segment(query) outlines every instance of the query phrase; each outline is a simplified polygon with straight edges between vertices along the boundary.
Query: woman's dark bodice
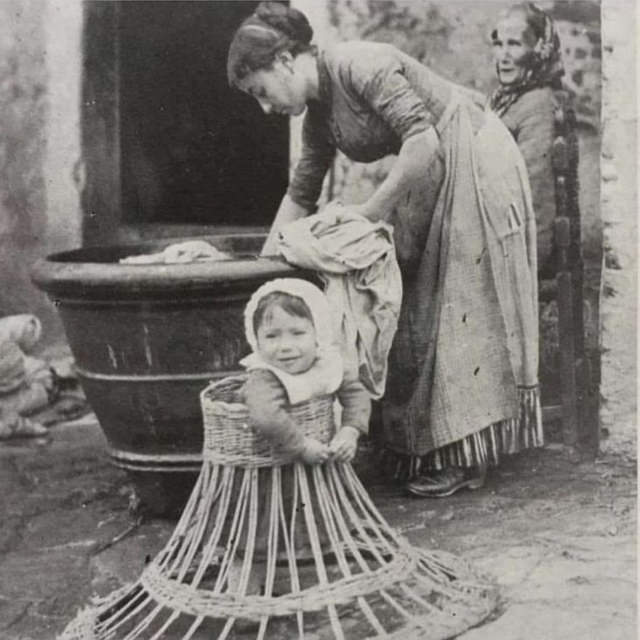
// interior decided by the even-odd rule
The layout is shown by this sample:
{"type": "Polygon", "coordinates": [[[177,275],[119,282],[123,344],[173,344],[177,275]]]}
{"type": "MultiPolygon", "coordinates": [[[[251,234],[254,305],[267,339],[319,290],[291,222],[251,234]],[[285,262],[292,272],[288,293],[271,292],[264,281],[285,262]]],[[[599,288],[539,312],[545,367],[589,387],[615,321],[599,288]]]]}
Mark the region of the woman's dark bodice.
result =
{"type": "Polygon", "coordinates": [[[397,154],[404,140],[436,124],[451,99],[455,86],[414,59],[390,45],[378,43],[357,41],[341,43],[318,54],[319,99],[310,103],[304,120],[302,154],[289,189],[290,198],[306,208],[313,209],[320,192],[323,179],[337,148],[354,161],[370,162],[391,154],[397,154]]]}

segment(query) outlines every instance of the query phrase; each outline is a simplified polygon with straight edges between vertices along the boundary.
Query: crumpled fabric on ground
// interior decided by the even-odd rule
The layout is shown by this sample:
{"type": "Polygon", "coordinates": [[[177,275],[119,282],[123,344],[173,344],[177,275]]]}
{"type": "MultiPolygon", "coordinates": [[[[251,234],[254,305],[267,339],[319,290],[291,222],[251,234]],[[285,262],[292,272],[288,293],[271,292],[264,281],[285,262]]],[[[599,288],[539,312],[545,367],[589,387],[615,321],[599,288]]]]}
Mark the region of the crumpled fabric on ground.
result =
{"type": "Polygon", "coordinates": [[[39,341],[42,333],[42,326],[38,317],[32,314],[18,314],[0,318],[0,343],[8,340],[16,343],[24,353],[29,353],[39,341]]]}
{"type": "Polygon", "coordinates": [[[341,337],[341,346],[347,369],[355,371],[371,396],[376,399],[384,394],[387,375],[387,359],[396,330],[402,298],[402,280],[395,254],[391,227],[383,222],[373,223],[339,203],[330,203],[321,212],[292,222],[282,230],[279,239],[279,251],[290,264],[318,272],[325,285],[325,293],[331,309],[335,334],[341,337]]]}
{"type": "Polygon", "coordinates": [[[25,369],[24,354],[16,342],[7,339],[0,342],[0,394],[10,393],[20,388],[25,380],[26,374],[25,369]]]}
{"type": "Polygon", "coordinates": [[[41,334],[41,325],[38,318],[28,313],[0,318],[0,440],[23,437],[43,436],[48,432],[45,426],[77,417],[88,412],[89,408],[70,366],[66,360],[61,361],[60,374],[49,361],[28,355],[24,351],[33,349],[41,334]]]}
{"type": "Polygon", "coordinates": [[[153,264],[185,264],[193,262],[197,262],[227,260],[233,257],[229,254],[221,251],[206,241],[200,240],[188,241],[173,244],[167,247],[162,252],[130,256],[120,259],[120,264],[132,264],[136,265],[153,264]]]}
{"type": "Polygon", "coordinates": [[[27,354],[36,346],[41,335],[42,329],[40,321],[34,314],[18,314],[0,318],[0,403],[6,408],[17,411],[21,415],[26,415],[47,405],[54,386],[53,374],[49,365],[43,360],[27,354]]]}
{"type": "Polygon", "coordinates": [[[41,437],[48,435],[48,429],[40,423],[20,415],[15,412],[4,410],[0,405],[0,441],[16,438],[35,437],[41,437]]]}

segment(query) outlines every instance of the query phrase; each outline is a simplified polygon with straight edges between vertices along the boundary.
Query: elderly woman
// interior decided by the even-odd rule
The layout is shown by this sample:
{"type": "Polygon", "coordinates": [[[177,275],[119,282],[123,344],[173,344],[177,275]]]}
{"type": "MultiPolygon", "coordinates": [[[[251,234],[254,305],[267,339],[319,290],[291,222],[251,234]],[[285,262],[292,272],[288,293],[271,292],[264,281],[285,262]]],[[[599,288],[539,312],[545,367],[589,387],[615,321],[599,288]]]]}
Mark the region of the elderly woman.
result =
{"type": "Polygon", "coordinates": [[[482,486],[487,464],[496,464],[500,455],[542,443],[537,380],[537,352],[535,224],[525,166],[511,135],[496,116],[473,105],[459,88],[391,45],[369,42],[345,42],[320,51],[311,43],[313,32],[303,13],[277,3],[265,1],[236,31],[228,55],[229,82],[255,98],[267,114],[304,115],[302,154],[262,253],[274,253],[281,226],[315,211],[324,177],[338,149],[355,161],[369,162],[390,154],[397,156],[393,167],[368,201],[350,208],[370,220],[385,220],[393,226],[397,257],[402,273],[404,294],[398,329],[389,358],[389,375],[382,405],[382,438],[384,446],[410,461],[414,476],[407,487],[414,494],[431,497],[482,486]]]}
{"type": "Polygon", "coordinates": [[[537,224],[537,245],[539,266],[543,271],[549,266],[552,250],[553,223],[556,211],[551,149],[554,138],[554,111],[559,107],[555,91],[562,89],[561,78],[564,73],[560,48],[560,42],[551,18],[532,3],[523,3],[512,6],[504,13],[491,34],[496,72],[500,85],[490,98],[489,106],[502,120],[514,137],[524,158],[528,172],[537,224]]]}

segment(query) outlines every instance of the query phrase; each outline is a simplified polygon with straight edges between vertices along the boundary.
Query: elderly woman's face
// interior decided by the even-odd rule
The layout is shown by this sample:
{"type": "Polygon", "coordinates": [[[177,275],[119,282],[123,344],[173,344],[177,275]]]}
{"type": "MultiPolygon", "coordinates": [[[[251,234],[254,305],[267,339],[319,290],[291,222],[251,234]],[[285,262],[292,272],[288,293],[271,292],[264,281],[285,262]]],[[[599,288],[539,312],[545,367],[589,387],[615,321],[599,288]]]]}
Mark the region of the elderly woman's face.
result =
{"type": "Polygon", "coordinates": [[[239,88],[255,98],[259,103],[264,112],[268,114],[275,113],[283,115],[295,116],[303,113],[306,107],[307,98],[304,81],[296,70],[292,58],[286,56],[276,60],[270,68],[256,71],[249,74],[239,82],[239,88]]]}
{"type": "Polygon", "coordinates": [[[532,37],[528,30],[524,17],[516,12],[506,16],[500,21],[492,35],[493,52],[498,78],[502,85],[509,85],[519,82],[524,76],[528,67],[528,61],[533,54],[533,46],[532,37]]]}

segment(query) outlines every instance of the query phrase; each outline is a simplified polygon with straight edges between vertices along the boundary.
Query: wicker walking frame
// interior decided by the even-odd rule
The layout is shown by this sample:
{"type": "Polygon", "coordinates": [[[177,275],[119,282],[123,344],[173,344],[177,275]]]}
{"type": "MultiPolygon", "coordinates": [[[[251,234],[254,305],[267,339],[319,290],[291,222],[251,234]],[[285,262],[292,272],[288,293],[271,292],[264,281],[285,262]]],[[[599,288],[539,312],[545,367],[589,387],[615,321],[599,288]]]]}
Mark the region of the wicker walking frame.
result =
{"type": "MultiPolygon", "coordinates": [[[[486,619],[496,604],[496,590],[462,559],[447,553],[418,550],[394,531],[373,504],[350,464],[332,462],[307,467],[273,446],[249,427],[247,407],[236,400],[245,378],[238,375],[211,385],[201,393],[204,428],[203,467],[182,515],[165,548],[146,566],[138,581],[93,604],[79,614],[60,637],[65,640],[111,639],[208,638],[302,639],[419,638],[435,640],[451,638],[486,619]],[[304,540],[309,554],[300,553],[298,540],[304,540]]],[[[290,414],[307,434],[327,444],[335,432],[332,395],[290,406],[290,414]]]]}

